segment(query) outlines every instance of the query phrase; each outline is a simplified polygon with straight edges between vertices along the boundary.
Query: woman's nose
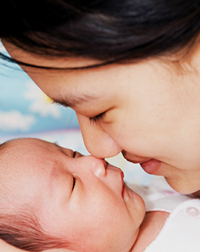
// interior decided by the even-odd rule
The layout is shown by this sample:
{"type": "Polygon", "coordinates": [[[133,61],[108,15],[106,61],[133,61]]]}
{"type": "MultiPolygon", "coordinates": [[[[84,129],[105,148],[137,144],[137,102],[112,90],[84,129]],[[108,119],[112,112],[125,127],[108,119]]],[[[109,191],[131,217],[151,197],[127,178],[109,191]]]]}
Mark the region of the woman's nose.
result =
{"type": "Polygon", "coordinates": [[[101,126],[95,123],[91,123],[88,117],[87,117],[77,114],[77,116],[85,145],[88,151],[94,156],[98,158],[106,158],[114,156],[120,153],[122,150],[120,146],[103,130],[101,126]]]}

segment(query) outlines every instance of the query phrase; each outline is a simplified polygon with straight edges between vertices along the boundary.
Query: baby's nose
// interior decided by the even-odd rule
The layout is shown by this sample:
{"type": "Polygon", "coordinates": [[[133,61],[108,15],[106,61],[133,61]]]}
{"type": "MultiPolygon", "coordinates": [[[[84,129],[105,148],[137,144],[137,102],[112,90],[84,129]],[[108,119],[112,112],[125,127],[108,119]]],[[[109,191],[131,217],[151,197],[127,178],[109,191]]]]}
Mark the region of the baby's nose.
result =
{"type": "Polygon", "coordinates": [[[92,170],[96,177],[102,177],[106,175],[106,170],[107,162],[103,159],[96,158],[92,156],[89,157],[92,159],[92,170]]]}

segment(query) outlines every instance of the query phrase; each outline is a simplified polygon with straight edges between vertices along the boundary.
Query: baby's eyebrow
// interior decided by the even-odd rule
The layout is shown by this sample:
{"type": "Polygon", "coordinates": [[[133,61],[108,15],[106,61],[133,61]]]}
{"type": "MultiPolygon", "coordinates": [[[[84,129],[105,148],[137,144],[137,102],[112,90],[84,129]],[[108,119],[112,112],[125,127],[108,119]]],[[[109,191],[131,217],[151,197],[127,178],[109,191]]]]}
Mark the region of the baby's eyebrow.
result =
{"type": "Polygon", "coordinates": [[[59,146],[57,142],[52,142],[52,143],[55,147],[59,149],[59,151],[60,151],[64,154],[68,156],[61,146],[60,145],[59,146]]]}
{"type": "Polygon", "coordinates": [[[58,144],[56,140],[55,142],[52,142],[53,145],[62,152],[65,153],[63,150],[63,147],[58,144]]]}
{"type": "Polygon", "coordinates": [[[57,142],[57,141],[51,143],[57,147],[60,147],[58,143],[57,142]]]}

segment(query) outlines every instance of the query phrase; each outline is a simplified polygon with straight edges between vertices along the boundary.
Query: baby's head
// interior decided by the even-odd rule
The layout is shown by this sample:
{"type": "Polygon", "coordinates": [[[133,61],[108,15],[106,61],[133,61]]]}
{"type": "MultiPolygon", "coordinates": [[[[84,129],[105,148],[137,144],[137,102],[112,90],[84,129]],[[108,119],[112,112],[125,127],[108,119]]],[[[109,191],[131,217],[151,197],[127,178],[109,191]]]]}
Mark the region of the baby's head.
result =
{"type": "Polygon", "coordinates": [[[63,148],[51,143],[36,139],[17,139],[19,140],[10,141],[2,145],[0,150],[0,234],[2,238],[16,246],[33,251],[39,251],[52,248],[64,248],[68,251],[89,252],[87,251],[98,252],[106,251],[113,252],[129,252],[138,235],[139,229],[144,217],[145,209],[143,200],[123,183],[123,174],[121,170],[106,163],[104,160],[95,158],[91,156],[83,156],[68,149],[63,148]]]}

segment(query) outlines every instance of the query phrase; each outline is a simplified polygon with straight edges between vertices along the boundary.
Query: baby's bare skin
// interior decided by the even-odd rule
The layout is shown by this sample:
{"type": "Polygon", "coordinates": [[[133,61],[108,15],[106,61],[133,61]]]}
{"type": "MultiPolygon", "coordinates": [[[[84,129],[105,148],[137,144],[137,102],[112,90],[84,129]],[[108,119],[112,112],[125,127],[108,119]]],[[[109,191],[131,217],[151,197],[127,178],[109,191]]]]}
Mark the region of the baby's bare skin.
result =
{"type": "MultiPolygon", "coordinates": [[[[0,240],[0,243],[1,251],[8,252],[8,251],[11,252],[22,252],[22,250],[14,247],[8,244],[2,240],[0,240]]],[[[24,252],[26,251],[24,250],[23,250],[24,252]]]]}
{"type": "Polygon", "coordinates": [[[165,222],[169,215],[169,213],[161,211],[155,211],[153,212],[147,212],[145,216],[144,220],[141,226],[138,238],[131,252],[143,252],[150,243],[156,238],[163,227],[165,222]]]}

